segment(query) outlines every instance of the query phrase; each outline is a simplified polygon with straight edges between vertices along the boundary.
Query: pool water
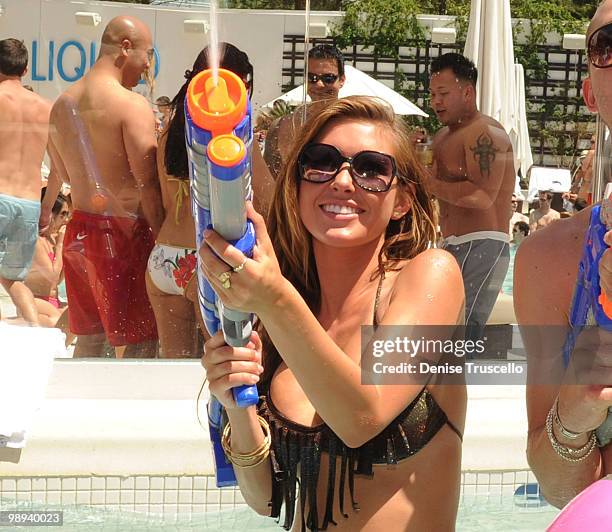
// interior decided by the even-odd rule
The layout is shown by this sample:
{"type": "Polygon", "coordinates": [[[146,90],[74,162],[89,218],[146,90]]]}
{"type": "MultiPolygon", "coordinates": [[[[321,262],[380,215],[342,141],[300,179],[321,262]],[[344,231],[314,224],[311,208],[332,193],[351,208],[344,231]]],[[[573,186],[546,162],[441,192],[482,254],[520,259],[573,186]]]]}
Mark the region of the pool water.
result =
{"type": "Polygon", "coordinates": [[[504,532],[508,531],[517,532],[543,532],[551,523],[559,512],[557,508],[547,504],[539,507],[517,507],[512,498],[494,503],[480,500],[474,501],[473,505],[466,504],[460,505],[456,531],[461,532],[504,532]]]}
{"type": "MultiPolygon", "coordinates": [[[[162,532],[177,531],[204,531],[208,532],[249,531],[253,530],[271,532],[279,532],[283,530],[274,520],[256,514],[247,508],[206,513],[165,517],[125,511],[100,509],[84,506],[55,507],[36,505],[29,503],[8,503],[4,500],[0,509],[64,510],[63,525],[59,530],[63,532],[87,532],[110,531],[125,532],[158,531],[162,532]]],[[[460,506],[456,530],[460,532],[502,532],[506,531],[541,532],[550,524],[559,511],[548,504],[539,504],[534,507],[517,506],[513,496],[490,502],[479,497],[472,500],[463,500],[460,506]]],[[[30,530],[40,532],[41,527],[14,527],[16,531],[30,530]]]]}

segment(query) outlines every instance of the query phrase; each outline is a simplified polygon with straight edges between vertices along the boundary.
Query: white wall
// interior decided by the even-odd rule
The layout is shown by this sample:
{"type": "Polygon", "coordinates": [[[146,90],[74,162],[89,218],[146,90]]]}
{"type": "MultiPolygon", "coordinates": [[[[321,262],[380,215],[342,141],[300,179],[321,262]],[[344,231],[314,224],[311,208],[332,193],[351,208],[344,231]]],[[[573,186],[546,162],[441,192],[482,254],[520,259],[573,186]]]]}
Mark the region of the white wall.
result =
{"type": "MultiPolygon", "coordinates": [[[[183,21],[189,19],[209,19],[207,10],[181,9],[102,1],[50,0],[0,0],[5,9],[0,18],[0,39],[14,37],[24,40],[30,52],[30,69],[23,82],[32,85],[37,92],[53,100],[70,84],[70,79],[79,78],[97,56],[102,31],[112,17],[123,14],[135,16],[147,23],[152,30],[160,64],[154,96],[164,95],[173,96],[184,80],[183,76],[186,69],[190,68],[199,51],[208,43],[208,34],[185,32],[183,21]],[[77,24],[74,14],[80,11],[99,13],[103,19],[97,27],[77,24]],[[86,67],[81,70],[82,62],[86,67]]],[[[304,13],[292,11],[277,11],[220,10],[219,15],[219,40],[233,43],[249,55],[255,71],[255,91],[253,99],[255,108],[281,95],[283,39],[285,33],[304,34],[304,13]]],[[[314,21],[337,19],[339,14],[319,13],[310,18],[314,21]]]]}

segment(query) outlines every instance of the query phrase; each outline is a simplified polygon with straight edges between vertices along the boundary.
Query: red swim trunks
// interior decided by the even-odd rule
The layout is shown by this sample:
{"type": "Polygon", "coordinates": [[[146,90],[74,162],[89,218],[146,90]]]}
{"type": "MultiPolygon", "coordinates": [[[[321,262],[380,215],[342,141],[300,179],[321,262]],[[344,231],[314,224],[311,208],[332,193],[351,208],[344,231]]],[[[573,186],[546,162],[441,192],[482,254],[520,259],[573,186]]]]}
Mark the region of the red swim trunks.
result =
{"type": "Polygon", "coordinates": [[[74,211],[66,230],[63,252],[67,296],[70,308],[69,323],[71,332],[78,335],[87,335],[105,333],[111,345],[116,346],[136,344],[157,338],[156,321],[146,292],[145,275],[149,255],[154,243],[154,238],[146,221],[140,218],[113,217],[74,211]]]}

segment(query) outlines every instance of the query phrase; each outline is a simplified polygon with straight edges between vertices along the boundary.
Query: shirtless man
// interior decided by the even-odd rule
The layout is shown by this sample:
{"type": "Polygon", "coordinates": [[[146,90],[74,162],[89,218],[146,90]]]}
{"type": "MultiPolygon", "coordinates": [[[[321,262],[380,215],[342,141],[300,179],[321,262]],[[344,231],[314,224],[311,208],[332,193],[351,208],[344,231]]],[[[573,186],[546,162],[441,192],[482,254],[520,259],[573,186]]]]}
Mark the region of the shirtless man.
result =
{"type": "MultiPolygon", "coordinates": [[[[612,474],[612,416],[607,411],[612,405],[612,383],[610,351],[612,334],[596,327],[584,330],[574,343],[570,334],[570,315],[573,325],[579,327],[588,320],[571,310],[587,231],[593,209],[587,208],[570,218],[561,220],[538,232],[522,244],[517,255],[515,270],[515,309],[528,355],[530,385],[527,389],[527,408],[529,427],[527,454],[529,463],[537,478],[543,494],[550,503],[561,507],[589,485],[605,475],[612,474]]],[[[589,109],[600,114],[601,120],[612,127],[612,67],[612,21],[612,0],[605,0],[598,9],[587,31],[589,77],[583,83],[583,97],[589,109]]],[[[612,299],[612,250],[606,250],[600,263],[601,286],[608,298],[612,299]]],[[[608,244],[612,244],[612,233],[608,232],[605,237],[608,244]]]]}
{"type": "MultiPolygon", "coordinates": [[[[337,99],[339,91],[345,83],[344,64],[344,59],[340,51],[334,45],[324,44],[313,47],[308,54],[307,92],[312,102],[324,102],[337,99]]],[[[303,108],[301,107],[290,114],[282,117],[271,124],[267,134],[264,153],[264,159],[274,179],[276,179],[291,149],[293,141],[303,122],[303,108]]],[[[311,112],[318,107],[311,104],[307,109],[307,113],[311,112]]]]}
{"type": "MultiPolygon", "coordinates": [[[[123,16],[112,19],[104,30],[99,57],[90,71],[58,98],[51,111],[51,155],[60,177],[70,183],[74,213],[67,227],[64,246],[64,258],[67,294],[70,307],[70,330],[81,336],[75,356],[100,356],[105,335],[112,347],[129,346],[127,352],[117,349],[117,356],[150,356],[156,352],[157,336],[155,320],[145,289],[145,273],[148,257],[163,219],[163,211],[156,169],[156,137],[154,116],[146,99],[131,90],[150,66],[153,55],[152,36],[147,26],[137,18],[123,16]]],[[[51,202],[46,195],[43,207],[45,216],[51,202]]],[[[55,193],[47,195],[55,199],[55,193]]]]}
{"type": "Polygon", "coordinates": [[[554,221],[560,219],[560,213],[557,211],[551,208],[551,204],[553,197],[552,191],[539,191],[539,208],[531,211],[529,218],[530,232],[532,233],[547,226],[554,221]]]}
{"type": "Polygon", "coordinates": [[[429,186],[430,190],[438,200],[440,209],[440,227],[443,238],[442,247],[454,255],[461,267],[466,293],[465,319],[468,339],[479,340],[500,291],[509,264],[508,227],[510,216],[509,206],[515,183],[515,174],[512,149],[509,137],[498,122],[478,112],[476,104],[476,89],[477,71],[473,63],[461,55],[449,52],[432,61],[430,83],[431,105],[439,120],[446,126],[435,135],[432,145],[434,160],[429,186]]]}
{"type": "Polygon", "coordinates": [[[38,221],[40,212],[41,166],[48,140],[50,103],[22,86],[21,79],[27,71],[28,51],[22,41],[10,38],[0,41],[0,283],[10,296],[19,313],[29,323],[38,324],[38,315],[33,295],[23,282],[30,268],[38,236],[38,221]]]}

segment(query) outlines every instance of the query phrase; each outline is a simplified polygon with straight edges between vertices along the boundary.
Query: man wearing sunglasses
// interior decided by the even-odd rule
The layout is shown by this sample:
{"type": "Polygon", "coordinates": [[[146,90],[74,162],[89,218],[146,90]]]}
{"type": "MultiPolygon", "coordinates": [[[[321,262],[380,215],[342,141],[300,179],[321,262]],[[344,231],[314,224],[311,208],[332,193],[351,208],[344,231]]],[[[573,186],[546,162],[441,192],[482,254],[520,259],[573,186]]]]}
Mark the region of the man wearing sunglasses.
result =
{"type": "Polygon", "coordinates": [[[476,104],[477,69],[471,61],[460,54],[447,53],[432,61],[430,83],[431,107],[445,127],[436,134],[433,141],[434,162],[429,183],[430,189],[438,201],[440,209],[440,227],[443,238],[442,247],[454,255],[461,268],[466,292],[465,320],[468,340],[479,340],[498,296],[509,265],[509,240],[508,227],[511,214],[508,208],[515,183],[514,161],[510,140],[501,124],[478,111],[476,104]]]}
{"type": "MultiPolygon", "coordinates": [[[[345,83],[344,59],[341,53],[333,44],[322,44],[313,47],[308,54],[307,93],[313,103],[337,100],[339,91],[345,83]]],[[[294,139],[302,124],[303,116],[303,109],[299,108],[291,114],[282,117],[273,123],[268,130],[265,145],[264,158],[274,178],[276,179],[287,157],[294,139]]],[[[317,106],[309,105],[308,112],[316,111],[317,106]]]]}
{"type": "Polygon", "coordinates": [[[309,57],[307,79],[307,92],[313,102],[337,99],[340,90],[344,84],[345,80],[344,67],[344,60],[342,54],[335,46],[328,44],[314,46],[309,52],[309,57]]]}
{"type": "MultiPolygon", "coordinates": [[[[63,252],[67,293],[70,307],[69,319],[71,332],[80,336],[74,356],[102,356],[106,337],[120,357],[126,345],[125,356],[154,356],[157,345],[156,323],[145,288],[145,272],[149,255],[164,217],[156,165],[157,142],[154,116],[147,100],[132,90],[152,66],[153,50],[152,35],[147,25],[135,17],[119,16],[109,22],[102,35],[99,58],[86,75],[68,88],[56,101],[51,112],[51,156],[62,180],[70,183],[74,212],[67,227],[63,252]]],[[[59,190],[59,181],[50,179],[43,205],[43,216],[47,216],[59,190]]]]}
{"type": "MultiPolygon", "coordinates": [[[[529,463],[539,482],[542,493],[551,504],[561,507],[592,483],[612,473],[612,386],[612,334],[602,321],[593,320],[594,296],[580,288],[590,286],[590,279],[581,274],[593,247],[590,228],[598,222],[592,207],[582,210],[571,218],[558,221],[529,237],[519,250],[515,267],[515,310],[528,356],[530,384],[527,388],[527,409],[529,428],[527,455],[529,463]]],[[[595,14],[587,32],[588,79],[583,81],[583,97],[590,110],[598,113],[608,126],[612,126],[612,0],[605,0],[595,14]]],[[[599,285],[602,293],[612,300],[612,249],[604,252],[597,269],[600,275],[599,285]]],[[[612,245],[612,231],[605,234],[605,242],[612,245]]],[[[602,522],[612,522],[612,509],[602,522]]],[[[608,499],[605,504],[611,509],[608,499]]]]}

